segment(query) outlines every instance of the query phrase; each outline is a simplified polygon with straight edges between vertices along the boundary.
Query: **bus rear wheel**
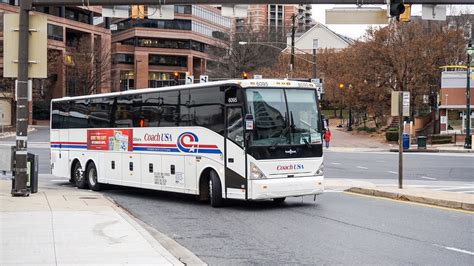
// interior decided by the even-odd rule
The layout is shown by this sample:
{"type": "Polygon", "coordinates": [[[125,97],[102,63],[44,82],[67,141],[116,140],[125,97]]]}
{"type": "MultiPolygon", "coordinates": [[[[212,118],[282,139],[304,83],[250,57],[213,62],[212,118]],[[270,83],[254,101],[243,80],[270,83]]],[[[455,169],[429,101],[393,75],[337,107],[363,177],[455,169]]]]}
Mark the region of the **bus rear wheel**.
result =
{"type": "Polygon", "coordinates": [[[98,176],[96,167],[94,163],[90,163],[87,168],[86,173],[86,175],[87,183],[90,189],[94,191],[98,191],[101,190],[101,185],[98,181],[98,176]]]}
{"type": "Polygon", "coordinates": [[[283,203],[286,199],[286,197],[281,197],[283,198],[274,198],[273,200],[274,204],[279,205],[283,203]]]}
{"type": "Polygon", "coordinates": [[[213,171],[210,172],[209,187],[209,191],[210,205],[215,208],[223,206],[222,191],[221,183],[217,174],[213,171]]]}
{"type": "Polygon", "coordinates": [[[73,175],[74,181],[76,185],[79,189],[83,189],[87,188],[87,183],[84,177],[84,172],[81,165],[79,161],[77,161],[74,166],[73,171],[73,175]]]}

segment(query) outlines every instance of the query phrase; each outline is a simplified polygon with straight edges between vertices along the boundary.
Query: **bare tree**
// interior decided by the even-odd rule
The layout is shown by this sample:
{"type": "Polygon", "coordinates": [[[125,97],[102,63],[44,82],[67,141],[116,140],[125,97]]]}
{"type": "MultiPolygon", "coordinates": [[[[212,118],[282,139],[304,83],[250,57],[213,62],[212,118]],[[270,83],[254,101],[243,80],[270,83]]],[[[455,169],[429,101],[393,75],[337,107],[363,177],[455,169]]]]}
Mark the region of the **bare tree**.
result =
{"type": "Polygon", "coordinates": [[[94,47],[91,47],[90,41],[87,37],[76,42],[67,50],[64,62],[66,71],[66,86],[68,95],[86,95],[96,93],[100,87],[110,82],[111,68],[111,54],[110,47],[100,42],[94,43],[94,47]]]}
{"type": "Polygon", "coordinates": [[[242,72],[252,72],[261,67],[273,65],[278,59],[278,55],[286,46],[284,36],[279,32],[272,31],[262,27],[255,29],[249,24],[240,31],[236,32],[231,32],[227,35],[227,38],[223,38],[213,46],[209,48],[209,54],[211,58],[211,62],[208,68],[208,74],[218,78],[236,78],[241,76],[242,72]],[[245,42],[248,44],[242,45],[240,42],[245,42]]]}

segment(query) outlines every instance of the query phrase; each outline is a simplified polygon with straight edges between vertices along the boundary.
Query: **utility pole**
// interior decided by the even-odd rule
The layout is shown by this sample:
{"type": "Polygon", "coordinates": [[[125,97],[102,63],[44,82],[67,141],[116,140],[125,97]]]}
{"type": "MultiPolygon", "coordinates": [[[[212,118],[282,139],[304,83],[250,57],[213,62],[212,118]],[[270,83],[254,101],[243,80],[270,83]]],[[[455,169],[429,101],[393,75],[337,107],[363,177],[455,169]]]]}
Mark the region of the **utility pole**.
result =
{"type": "Polygon", "coordinates": [[[27,134],[29,113],[28,102],[28,53],[29,31],[29,12],[31,9],[32,0],[22,0],[20,3],[19,26],[19,44],[18,67],[17,103],[16,112],[16,140],[15,163],[15,170],[14,185],[11,192],[12,196],[29,196],[30,190],[27,186],[27,134]]]}
{"type": "Polygon", "coordinates": [[[472,40],[468,40],[467,53],[467,77],[466,98],[466,132],[464,148],[467,149],[471,149],[472,147],[471,138],[471,134],[470,130],[471,126],[470,119],[471,119],[470,112],[471,114],[470,103],[470,89],[471,69],[470,71],[471,65],[471,54],[473,51],[472,44],[472,40]]]}
{"type": "Polygon", "coordinates": [[[398,171],[399,179],[399,188],[402,189],[403,187],[403,91],[399,91],[401,92],[398,95],[398,106],[399,126],[398,134],[399,144],[399,167],[398,171]]]}
{"type": "Polygon", "coordinates": [[[291,42],[291,51],[290,68],[290,72],[293,73],[295,68],[295,64],[294,66],[295,60],[294,54],[295,52],[295,34],[296,28],[295,24],[296,14],[293,14],[292,17],[292,25],[291,42]]]}

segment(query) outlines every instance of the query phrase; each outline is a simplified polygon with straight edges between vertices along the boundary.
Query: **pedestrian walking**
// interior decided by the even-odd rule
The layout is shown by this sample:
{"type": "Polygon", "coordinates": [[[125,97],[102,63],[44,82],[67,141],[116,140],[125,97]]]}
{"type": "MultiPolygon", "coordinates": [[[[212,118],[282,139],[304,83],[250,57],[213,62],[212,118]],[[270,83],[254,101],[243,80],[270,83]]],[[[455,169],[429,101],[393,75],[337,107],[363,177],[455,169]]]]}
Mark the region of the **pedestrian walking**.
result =
{"type": "Polygon", "coordinates": [[[329,145],[331,137],[331,133],[329,129],[330,128],[328,128],[325,133],[324,135],[324,139],[326,146],[326,148],[329,148],[329,145]]]}

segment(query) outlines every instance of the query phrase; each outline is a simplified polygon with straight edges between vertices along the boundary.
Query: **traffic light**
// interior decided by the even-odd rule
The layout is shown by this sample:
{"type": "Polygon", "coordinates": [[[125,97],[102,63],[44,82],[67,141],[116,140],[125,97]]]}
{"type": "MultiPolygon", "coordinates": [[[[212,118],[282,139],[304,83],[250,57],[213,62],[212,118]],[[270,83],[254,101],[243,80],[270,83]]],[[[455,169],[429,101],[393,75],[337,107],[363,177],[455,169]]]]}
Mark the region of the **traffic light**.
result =
{"type": "Polygon", "coordinates": [[[248,79],[248,73],[247,72],[243,72],[242,75],[242,79],[248,79]]]}
{"type": "Polygon", "coordinates": [[[391,17],[397,17],[398,20],[399,16],[405,12],[405,6],[403,2],[403,0],[390,0],[389,2],[388,0],[389,7],[388,5],[389,11],[389,13],[391,17]]]}
{"type": "Polygon", "coordinates": [[[144,19],[145,17],[145,6],[143,5],[132,5],[131,8],[131,18],[134,19],[144,19]]]}
{"type": "Polygon", "coordinates": [[[173,78],[175,82],[175,85],[178,85],[179,84],[179,80],[180,74],[178,72],[174,72],[173,74],[173,78]]]}
{"type": "Polygon", "coordinates": [[[411,5],[409,4],[405,4],[405,11],[398,17],[397,18],[398,21],[403,22],[410,22],[411,20],[411,5]]]}

